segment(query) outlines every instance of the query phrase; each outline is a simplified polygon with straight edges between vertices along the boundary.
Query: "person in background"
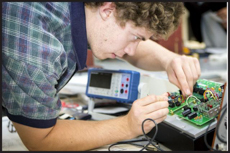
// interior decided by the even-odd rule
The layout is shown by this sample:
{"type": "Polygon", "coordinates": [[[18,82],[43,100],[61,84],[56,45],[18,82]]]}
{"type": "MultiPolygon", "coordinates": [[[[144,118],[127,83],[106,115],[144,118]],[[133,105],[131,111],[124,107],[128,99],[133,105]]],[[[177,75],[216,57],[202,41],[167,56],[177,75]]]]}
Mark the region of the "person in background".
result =
{"type": "Polygon", "coordinates": [[[184,2],[185,7],[186,7],[189,12],[190,16],[189,17],[190,22],[192,31],[197,41],[206,43],[205,44],[207,48],[208,47],[214,48],[212,47],[221,48],[226,48],[227,46],[227,3],[225,2],[184,2]]]}
{"type": "MultiPolygon", "coordinates": [[[[130,110],[127,115],[110,120],[96,121],[66,120],[57,120],[61,107],[61,102],[58,96],[60,89],[68,82],[75,72],[84,68],[85,66],[87,54],[87,47],[89,45],[94,55],[99,59],[114,58],[118,57],[126,60],[135,66],[150,71],[166,71],[168,75],[169,80],[180,88],[184,95],[190,95],[193,90],[193,86],[200,75],[200,65],[196,58],[178,55],[161,46],[152,40],[155,39],[167,39],[177,28],[179,24],[184,10],[183,3],[175,2],[92,2],[84,3],[80,2],[62,3],[45,2],[41,3],[29,2],[22,3],[16,2],[3,2],[2,7],[2,93],[3,106],[6,110],[7,115],[14,125],[22,141],[29,150],[54,150],[58,151],[65,150],[73,150],[77,151],[88,150],[123,140],[134,138],[142,134],[141,125],[146,118],[154,119],[158,123],[162,122],[167,116],[168,112],[168,97],[167,93],[160,95],[151,95],[134,101],[130,110]]],[[[155,125],[150,122],[146,122],[144,129],[147,134],[155,125]]]]}

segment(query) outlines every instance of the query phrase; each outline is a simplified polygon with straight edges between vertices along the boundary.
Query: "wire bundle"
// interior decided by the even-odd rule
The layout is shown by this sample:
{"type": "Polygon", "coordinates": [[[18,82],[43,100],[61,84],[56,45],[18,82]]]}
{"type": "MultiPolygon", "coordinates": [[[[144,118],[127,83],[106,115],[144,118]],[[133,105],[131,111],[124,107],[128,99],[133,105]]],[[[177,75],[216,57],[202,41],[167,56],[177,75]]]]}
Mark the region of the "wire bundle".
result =
{"type": "Polygon", "coordinates": [[[142,147],[144,147],[139,151],[141,151],[145,150],[143,149],[149,150],[149,148],[152,148],[148,146],[151,144],[160,151],[165,151],[163,150],[159,147],[153,143],[158,131],[158,126],[156,122],[152,119],[150,118],[145,119],[142,123],[142,130],[143,134],[145,137],[145,139],[131,140],[120,142],[110,145],[108,149],[110,152],[111,147],[116,145],[123,144],[128,144],[137,146],[142,147]],[[148,120],[149,120],[153,122],[154,122],[156,129],[155,133],[152,138],[148,138],[144,130],[144,123],[148,120]],[[133,142],[139,142],[142,141],[148,141],[148,144],[143,146],[144,145],[137,144],[133,144],[133,142]]]}
{"type": "Polygon", "coordinates": [[[213,98],[213,99],[218,100],[219,100],[219,98],[215,91],[213,91],[213,90],[208,88],[207,91],[206,89],[203,95],[206,100],[207,98],[206,94],[207,92],[211,93],[211,94],[213,98]],[[215,95],[215,96],[214,97],[214,95],[215,95]]]}
{"type": "Polygon", "coordinates": [[[158,132],[158,126],[156,122],[152,119],[150,118],[145,119],[142,123],[142,131],[145,137],[149,142],[148,144],[143,147],[140,151],[143,151],[145,149],[151,144],[158,149],[158,150],[163,151],[163,150],[156,146],[153,142],[158,132]],[[152,138],[151,139],[147,137],[147,136],[144,130],[144,123],[148,120],[153,121],[155,125],[156,129],[156,130],[152,138]]]}

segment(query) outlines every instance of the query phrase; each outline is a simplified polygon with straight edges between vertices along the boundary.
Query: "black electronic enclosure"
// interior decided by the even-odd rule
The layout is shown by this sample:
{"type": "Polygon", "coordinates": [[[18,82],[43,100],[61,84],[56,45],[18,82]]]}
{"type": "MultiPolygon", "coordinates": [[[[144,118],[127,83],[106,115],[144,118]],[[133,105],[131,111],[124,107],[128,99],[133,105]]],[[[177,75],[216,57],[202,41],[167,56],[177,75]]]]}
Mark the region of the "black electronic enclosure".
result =
{"type": "MultiPolygon", "coordinates": [[[[166,147],[172,150],[173,151],[205,151],[209,150],[206,145],[204,141],[204,134],[199,137],[195,138],[192,137],[187,134],[182,132],[163,122],[159,124],[158,125],[158,132],[155,139],[157,141],[166,147]]],[[[210,130],[207,135],[207,141],[210,146],[211,146],[213,138],[215,128],[211,130],[210,130]]],[[[152,137],[155,133],[155,128],[153,128],[147,135],[150,137],[152,137]]]]}

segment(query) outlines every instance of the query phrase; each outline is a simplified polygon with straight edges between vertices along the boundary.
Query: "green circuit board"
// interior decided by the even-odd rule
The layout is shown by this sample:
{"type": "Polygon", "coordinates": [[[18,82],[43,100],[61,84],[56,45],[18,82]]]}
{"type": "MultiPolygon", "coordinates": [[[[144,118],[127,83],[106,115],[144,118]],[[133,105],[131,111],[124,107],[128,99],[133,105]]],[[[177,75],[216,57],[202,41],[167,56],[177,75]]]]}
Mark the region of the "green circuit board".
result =
{"type": "Polygon", "coordinates": [[[211,81],[203,79],[199,79],[195,85],[194,86],[193,94],[191,96],[187,97],[183,97],[183,96],[180,90],[178,91],[169,93],[169,115],[176,115],[197,125],[203,125],[211,120],[216,117],[216,115],[219,111],[222,98],[222,94],[224,89],[224,85],[221,83],[211,81]]]}
{"type": "MultiPolygon", "coordinates": [[[[215,115],[213,114],[218,114],[220,107],[220,105],[221,101],[217,102],[213,100],[214,101],[208,101],[207,104],[208,102],[211,103],[211,102],[215,103],[212,109],[208,108],[210,109],[206,111],[198,111],[200,110],[195,111],[192,109],[191,108],[191,113],[196,113],[197,115],[196,117],[189,119],[186,115],[186,117],[181,114],[184,112],[184,109],[182,109],[178,110],[175,114],[182,118],[191,122],[197,125],[202,125],[210,121],[214,118],[215,118],[215,115]]],[[[202,109],[205,110],[205,108],[202,109]]]]}

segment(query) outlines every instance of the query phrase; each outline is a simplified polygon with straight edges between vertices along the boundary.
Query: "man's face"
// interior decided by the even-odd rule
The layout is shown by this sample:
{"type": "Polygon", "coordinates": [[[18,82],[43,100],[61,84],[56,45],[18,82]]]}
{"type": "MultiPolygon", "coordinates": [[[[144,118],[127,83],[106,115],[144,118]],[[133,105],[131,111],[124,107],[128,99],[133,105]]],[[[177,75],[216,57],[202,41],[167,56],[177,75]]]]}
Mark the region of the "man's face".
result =
{"type": "Polygon", "coordinates": [[[101,20],[101,21],[98,25],[98,23],[94,24],[95,28],[93,31],[93,35],[90,36],[90,40],[89,43],[93,53],[97,58],[102,59],[110,58],[123,57],[123,55],[127,54],[130,56],[134,55],[137,47],[140,41],[146,40],[150,38],[153,34],[143,28],[133,26],[135,24],[131,22],[127,22],[124,27],[121,27],[116,21],[115,17],[113,15],[109,15],[111,16],[105,20],[101,20]]]}

